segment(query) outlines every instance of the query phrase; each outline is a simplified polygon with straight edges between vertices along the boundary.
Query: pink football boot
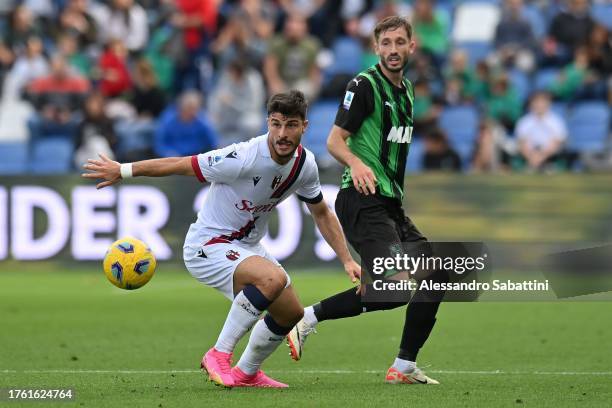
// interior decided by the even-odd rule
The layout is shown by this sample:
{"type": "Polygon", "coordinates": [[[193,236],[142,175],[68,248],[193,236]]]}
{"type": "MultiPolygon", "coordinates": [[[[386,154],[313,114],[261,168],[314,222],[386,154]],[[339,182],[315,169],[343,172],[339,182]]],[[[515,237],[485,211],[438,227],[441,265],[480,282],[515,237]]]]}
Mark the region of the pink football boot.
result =
{"type": "Polygon", "coordinates": [[[256,373],[252,375],[248,375],[241,371],[237,366],[231,369],[231,373],[234,379],[234,387],[250,387],[273,388],[287,388],[288,385],[277,381],[267,376],[264,372],[260,370],[256,373]]]}
{"type": "Polygon", "coordinates": [[[213,346],[204,356],[201,363],[201,367],[208,375],[209,380],[220,386],[228,387],[232,387],[235,385],[231,370],[231,363],[232,353],[226,353],[218,351],[213,346]]]}

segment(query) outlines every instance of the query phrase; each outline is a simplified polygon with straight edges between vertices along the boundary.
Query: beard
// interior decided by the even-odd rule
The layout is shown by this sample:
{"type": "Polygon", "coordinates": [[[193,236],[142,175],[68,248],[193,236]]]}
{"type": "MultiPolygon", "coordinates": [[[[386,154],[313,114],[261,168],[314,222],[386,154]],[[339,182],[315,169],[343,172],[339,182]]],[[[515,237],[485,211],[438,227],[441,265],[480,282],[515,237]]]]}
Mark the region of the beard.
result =
{"type": "Polygon", "coordinates": [[[400,66],[396,67],[390,67],[387,63],[386,59],[381,59],[380,61],[381,63],[385,68],[386,69],[391,72],[402,72],[405,68],[408,63],[408,59],[406,58],[400,66]]]}

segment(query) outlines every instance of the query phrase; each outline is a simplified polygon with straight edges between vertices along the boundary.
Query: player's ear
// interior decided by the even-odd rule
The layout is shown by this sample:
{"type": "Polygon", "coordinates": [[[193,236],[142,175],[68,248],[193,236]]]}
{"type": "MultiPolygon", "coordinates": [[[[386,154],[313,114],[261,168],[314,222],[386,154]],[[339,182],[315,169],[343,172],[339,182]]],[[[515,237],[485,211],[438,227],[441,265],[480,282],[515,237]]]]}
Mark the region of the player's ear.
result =
{"type": "Polygon", "coordinates": [[[309,122],[309,121],[305,119],[303,122],[303,128],[304,132],[303,132],[304,134],[308,126],[309,122]]]}
{"type": "Polygon", "coordinates": [[[416,41],[414,39],[410,39],[409,42],[409,53],[412,54],[415,52],[416,48],[416,41]]]}

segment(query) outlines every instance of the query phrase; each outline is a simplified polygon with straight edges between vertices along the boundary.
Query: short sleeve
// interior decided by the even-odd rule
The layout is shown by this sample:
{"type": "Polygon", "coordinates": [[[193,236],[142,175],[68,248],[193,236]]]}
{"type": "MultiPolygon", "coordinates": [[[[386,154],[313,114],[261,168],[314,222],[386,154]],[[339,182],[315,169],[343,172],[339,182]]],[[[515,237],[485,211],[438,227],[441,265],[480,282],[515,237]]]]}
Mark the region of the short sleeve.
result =
{"type": "Polygon", "coordinates": [[[372,85],[368,79],[362,76],[358,76],[350,81],[347,86],[342,102],[339,107],[336,115],[335,124],[351,133],[356,133],[366,117],[372,113],[374,109],[374,97],[372,85]]]}
{"type": "Polygon", "coordinates": [[[323,200],[323,196],[321,190],[321,186],[319,178],[318,168],[314,159],[312,153],[308,152],[305,171],[306,171],[303,181],[296,191],[296,194],[299,200],[311,204],[317,204],[323,200]]]}
{"type": "Polygon", "coordinates": [[[247,149],[241,149],[239,145],[234,144],[223,148],[192,156],[191,163],[197,178],[201,182],[208,182],[229,183],[235,181],[239,176],[243,168],[246,161],[247,149]]]}
{"type": "Polygon", "coordinates": [[[555,130],[555,134],[556,138],[562,141],[566,140],[567,138],[568,133],[567,128],[564,121],[560,116],[556,115],[552,115],[551,118],[552,123],[555,130]]]}

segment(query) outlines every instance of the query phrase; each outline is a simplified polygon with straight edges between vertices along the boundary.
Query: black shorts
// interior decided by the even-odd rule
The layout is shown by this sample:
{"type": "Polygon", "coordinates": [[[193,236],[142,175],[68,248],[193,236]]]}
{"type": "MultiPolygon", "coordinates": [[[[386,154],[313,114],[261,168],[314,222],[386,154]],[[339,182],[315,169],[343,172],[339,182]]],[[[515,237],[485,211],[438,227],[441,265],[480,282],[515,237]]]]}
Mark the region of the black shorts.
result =
{"type": "Polygon", "coordinates": [[[353,186],[339,190],[335,204],[336,213],[341,224],[345,235],[349,243],[360,255],[362,262],[362,266],[371,265],[374,257],[394,255],[389,253],[389,249],[394,247],[399,251],[406,248],[405,243],[413,243],[420,247],[427,243],[427,239],[422,235],[409,218],[405,215],[400,200],[381,196],[377,194],[367,196],[358,192],[353,186]]]}
{"type": "Polygon", "coordinates": [[[410,219],[405,215],[400,200],[381,196],[377,194],[367,196],[358,192],[353,186],[339,190],[335,204],[335,209],[348,241],[355,250],[360,253],[364,243],[375,241],[390,243],[413,242],[428,241],[414,225],[410,219]]]}

